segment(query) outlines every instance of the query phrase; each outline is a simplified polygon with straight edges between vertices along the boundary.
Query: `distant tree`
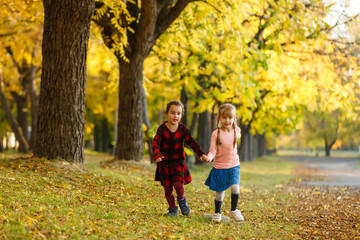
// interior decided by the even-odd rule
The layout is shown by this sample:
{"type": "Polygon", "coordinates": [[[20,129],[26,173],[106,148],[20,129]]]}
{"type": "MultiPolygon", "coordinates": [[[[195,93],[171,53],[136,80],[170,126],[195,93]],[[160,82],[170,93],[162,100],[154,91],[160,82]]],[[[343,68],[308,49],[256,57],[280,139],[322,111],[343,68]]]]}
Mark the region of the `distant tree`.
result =
{"type": "Polygon", "coordinates": [[[38,124],[34,155],[51,159],[59,157],[71,162],[77,162],[82,163],[84,160],[84,138],[85,84],[86,64],[90,26],[90,23],[94,9],[94,0],[81,0],[59,1],[43,0],[45,14],[44,21],[44,28],[42,50],[43,55],[38,124]]]}
{"type": "Polygon", "coordinates": [[[9,123],[14,133],[16,138],[21,146],[20,151],[20,152],[24,152],[28,151],[29,147],[29,146],[21,128],[18,122],[12,113],[4,92],[3,89],[3,82],[2,75],[0,75],[0,100],[2,108],[9,123]]]}

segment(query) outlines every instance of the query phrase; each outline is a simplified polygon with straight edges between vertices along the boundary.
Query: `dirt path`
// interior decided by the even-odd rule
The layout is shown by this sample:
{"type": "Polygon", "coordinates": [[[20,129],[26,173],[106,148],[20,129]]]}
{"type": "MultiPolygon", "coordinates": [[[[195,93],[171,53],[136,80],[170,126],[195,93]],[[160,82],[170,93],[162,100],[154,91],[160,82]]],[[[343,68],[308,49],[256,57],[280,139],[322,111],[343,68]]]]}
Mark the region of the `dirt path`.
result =
{"type": "Polygon", "coordinates": [[[296,170],[295,175],[302,176],[305,178],[302,181],[303,184],[306,184],[318,186],[349,186],[352,188],[360,188],[360,158],[331,158],[317,157],[295,156],[284,156],[283,158],[290,161],[295,161],[301,163],[301,167],[296,170]]]}

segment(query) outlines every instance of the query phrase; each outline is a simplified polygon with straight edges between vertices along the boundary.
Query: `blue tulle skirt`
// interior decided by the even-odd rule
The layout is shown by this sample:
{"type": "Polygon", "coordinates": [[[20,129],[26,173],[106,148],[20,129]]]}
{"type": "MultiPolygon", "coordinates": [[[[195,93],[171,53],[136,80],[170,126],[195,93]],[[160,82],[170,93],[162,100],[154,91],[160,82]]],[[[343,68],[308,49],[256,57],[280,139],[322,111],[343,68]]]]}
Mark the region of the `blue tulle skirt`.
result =
{"type": "Polygon", "coordinates": [[[205,185],[209,186],[210,190],[217,191],[224,191],[234,184],[240,184],[240,165],[229,169],[217,169],[213,167],[209,174],[209,175],[205,182],[205,185]]]}

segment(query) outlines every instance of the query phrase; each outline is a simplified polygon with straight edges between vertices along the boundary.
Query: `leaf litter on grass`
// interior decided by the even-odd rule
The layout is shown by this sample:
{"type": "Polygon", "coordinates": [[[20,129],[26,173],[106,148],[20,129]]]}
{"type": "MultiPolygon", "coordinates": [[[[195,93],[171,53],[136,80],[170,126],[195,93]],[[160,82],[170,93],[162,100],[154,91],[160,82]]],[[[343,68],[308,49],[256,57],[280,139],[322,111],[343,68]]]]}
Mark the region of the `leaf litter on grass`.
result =
{"type": "MultiPolygon", "coordinates": [[[[239,205],[246,220],[240,223],[233,222],[217,224],[202,220],[202,214],[213,212],[214,193],[202,184],[208,172],[201,170],[192,170],[193,182],[185,187],[190,206],[193,212],[191,217],[180,216],[176,218],[166,218],[161,215],[166,212],[167,204],[160,184],[154,181],[155,166],[145,162],[107,160],[98,162],[90,168],[61,161],[50,161],[33,158],[21,158],[9,160],[5,159],[0,162],[1,180],[0,193],[0,238],[43,239],[91,239],[95,238],[106,239],[164,239],[168,238],[183,239],[297,239],[359,239],[359,225],[357,221],[359,214],[359,192],[348,189],[315,188],[301,185],[295,181],[289,184],[275,182],[273,187],[257,183],[252,173],[246,173],[247,179],[242,184],[239,205]]],[[[223,207],[223,214],[229,217],[230,199],[227,191],[223,207]]]]}
{"type": "Polygon", "coordinates": [[[294,174],[297,176],[296,180],[287,186],[287,192],[292,196],[291,201],[292,201],[291,210],[295,222],[300,225],[297,236],[302,239],[360,239],[360,188],[353,188],[346,186],[316,186],[301,184],[301,179],[320,179],[324,176],[318,171],[313,169],[300,167],[294,174]]]}

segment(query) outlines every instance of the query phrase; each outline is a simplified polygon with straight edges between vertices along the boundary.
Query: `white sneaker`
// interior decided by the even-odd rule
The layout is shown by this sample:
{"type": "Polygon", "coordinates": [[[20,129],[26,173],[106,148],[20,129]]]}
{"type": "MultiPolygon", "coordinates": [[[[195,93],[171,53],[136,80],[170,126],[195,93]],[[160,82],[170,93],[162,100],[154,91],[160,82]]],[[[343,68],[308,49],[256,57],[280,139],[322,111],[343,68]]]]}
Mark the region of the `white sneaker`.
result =
{"type": "Polygon", "coordinates": [[[241,213],[240,210],[236,209],[235,211],[231,211],[230,214],[230,215],[236,222],[243,221],[244,219],[244,218],[241,213]]]}
{"type": "Polygon", "coordinates": [[[220,213],[215,213],[213,214],[212,215],[212,221],[214,222],[218,222],[219,223],[220,222],[222,218],[220,213]]]}

